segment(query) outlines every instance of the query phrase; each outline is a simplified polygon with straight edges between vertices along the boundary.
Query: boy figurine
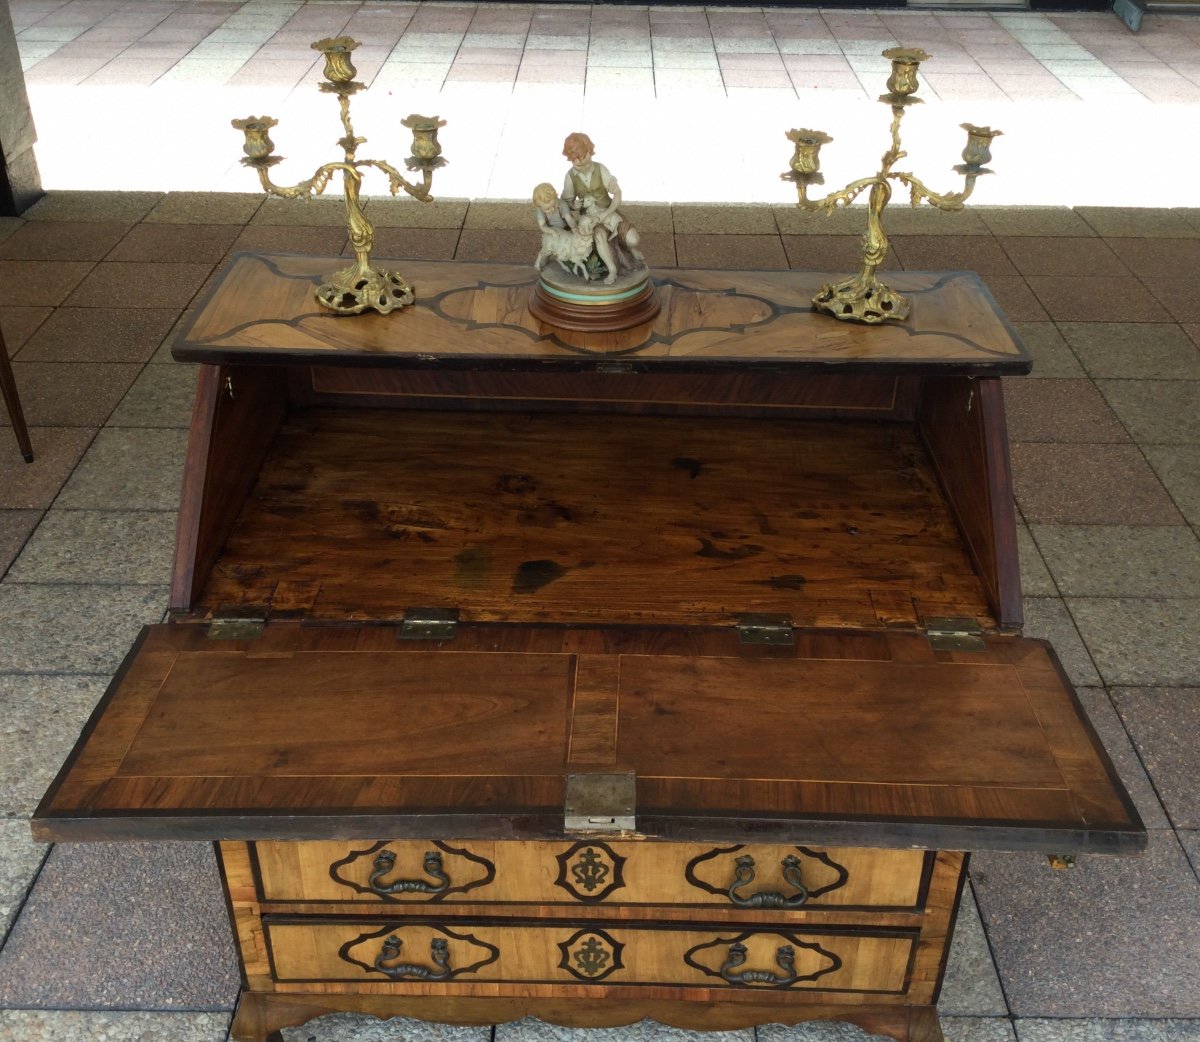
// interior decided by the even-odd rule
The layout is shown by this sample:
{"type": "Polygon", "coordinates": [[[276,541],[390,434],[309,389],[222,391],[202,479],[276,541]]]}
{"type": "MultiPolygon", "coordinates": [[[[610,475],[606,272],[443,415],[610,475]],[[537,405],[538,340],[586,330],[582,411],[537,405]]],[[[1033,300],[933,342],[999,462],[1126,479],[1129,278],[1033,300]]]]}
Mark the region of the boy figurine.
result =
{"type": "Polygon", "coordinates": [[[565,177],[561,200],[570,209],[595,218],[594,243],[598,254],[608,270],[606,285],[615,282],[619,268],[616,253],[621,252],[621,267],[628,268],[645,265],[645,258],[638,248],[639,238],[637,231],[619,212],[622,199],[618,182],[604,165],[593,160],[594,146],[590,138],[583,132],[569,134],[564,143],[563,154],[573,164],[565,177]]]}

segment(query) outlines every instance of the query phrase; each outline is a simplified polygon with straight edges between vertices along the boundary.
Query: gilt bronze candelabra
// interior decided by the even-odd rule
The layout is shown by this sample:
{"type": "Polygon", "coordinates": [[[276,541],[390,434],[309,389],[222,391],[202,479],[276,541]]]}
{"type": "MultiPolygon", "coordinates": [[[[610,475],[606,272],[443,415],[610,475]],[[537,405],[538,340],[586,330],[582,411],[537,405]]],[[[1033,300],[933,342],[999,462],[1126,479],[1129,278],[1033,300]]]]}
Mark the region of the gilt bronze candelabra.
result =
{"type": "Polygon", "coordinates": [[[410,183],[393,167],[383,160],[358,159],[355,152],[367,139],[355,135],[349,114],[349,99],[366,85],[353,79],[357,73],[350,56],[359,43],[346,36],[316,41],[311,46],[322,53],[325,61],[324,78],[320,91],[337,95],[345,136],[337,142],[344,150],[344,161],[324,164],[308,179],[290,187],[273,184],[268,169],[284,159],[276,155],[268,132],[279,122],[268,116],[232,120],[232,126],[245,132],[242,164],[257,170],[262,186],[269,194],[291,199],[321,194],[336,171],[342,170],[349,238],[356,262],[331,274],[317,289],[316,298],[322,306],[339,314],[357,314],[369,309],[384,313],[409,305],[415,298],[411,287],[399,273],[371,266],[369,254],[374,242],[374,230],[360,205],[361,168],[374,167],[386,173],[393,196],[401,189],[421,202],[429,202],[434,169],[446,164],[436,134],[446,121],[413,114],[400,122],[413,133],[412,153],[405,161],[406,170],[422,172],[421,184],[410,183]]]}
{"type": "Polygon", "coordinates": [[[889,319],[904,320],[909,314],[909,303],[903,296],[877,279],[875,273],[886,257],[888,242],[882,223],[882,214],[892,194],[891,180],[907,185],[914,208],[924,201],[940,209],[950,211],[960,210],[974,189],[977,177],[992,172],[983,166],[991,160],[990,143],[1002,131],[961,123],[969,138],[962,154],[963,164],[952,168],[965,178],[962,192],[939,194],[932,191],[910,173],[892,170],[895,163],[908,154],[900,149],[900,123],[906,108],[923,100],[914,96],[919,85],[917,75],[919,64],[932,56],[917,48],[892,48],[881,53],[891,61],[891,73],[887,81],[888,93],[878,99],[892,108],[891,148],[884,153],[878,174],[857,180],[815,201],[807,196],[809,186],[824,184],[819,155],[821,146],[834,140],[822,131],[792,128],[785,135],[795,145],[789,171],[780,176],[797,184],[798,206],[811,211],[822,210],[831,215],[838,206],[847,206],[868,187],[867,229],[863,236],[863,264],[858,274],[842,282],[824,285],[813,299],[814,308],[842,320],[877,324],[889,319]]]}

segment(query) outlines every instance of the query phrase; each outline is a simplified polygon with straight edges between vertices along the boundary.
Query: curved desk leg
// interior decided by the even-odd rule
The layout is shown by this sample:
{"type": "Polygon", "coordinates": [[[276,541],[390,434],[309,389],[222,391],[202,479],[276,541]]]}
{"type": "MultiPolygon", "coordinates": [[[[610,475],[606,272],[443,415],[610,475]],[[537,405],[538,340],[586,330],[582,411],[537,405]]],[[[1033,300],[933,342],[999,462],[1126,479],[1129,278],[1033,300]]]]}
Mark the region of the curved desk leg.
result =
{"type": "Polygon", "coordinates": [[[1,330],[0,333],[0,387],[14,430],[22,456],[27,463],[32,462],[34,457],[27,426],[24,417],[11,364],[1,330]]]}

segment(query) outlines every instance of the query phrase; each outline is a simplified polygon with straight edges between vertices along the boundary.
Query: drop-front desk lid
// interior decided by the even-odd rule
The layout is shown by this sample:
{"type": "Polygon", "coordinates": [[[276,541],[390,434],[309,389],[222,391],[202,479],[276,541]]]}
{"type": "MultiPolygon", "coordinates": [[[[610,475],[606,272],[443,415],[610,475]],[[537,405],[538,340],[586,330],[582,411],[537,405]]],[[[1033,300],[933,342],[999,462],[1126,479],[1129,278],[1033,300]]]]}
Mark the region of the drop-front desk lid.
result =
{"type": "Polygon", "coordinates": [[[401,625],[316,624],[271,620],[251,639],[221,639],[204,623],[146,627],[33,819],[39,839],[556,838],[572,832],[566,817],[582,812],[598,829],[627,827],[625,834],[664,839],[805,842],[963,849],[1129,852],[1145,847],[1145,831],[1046,642],[991,636],[982,650],[936,651],[925,632],[796,630],[791,646],[745,643],[733,629],[655,629],[460,624],[452,637],[406,639],[401,625]]]}
{"type": "Polygon", "coordinates": [[[171,349],[178,361],[227,364],[309,365],[441,370],[578,371],[616,365],[634,372],[868,372],[1017,374],[1029,372],[1033,361],[977,274],[970,272],[888,272],[888,283],[908,297],[912,312],[905,322],[870,326],[834,320],[813,311],[812,298],[823,284],[841,275],[807,271],[739,271],[656,269],[653,274],[661,312],[651,321],[624,331],[576,333],[546,326],[528,312],[527,301],[538,276],[531,265],[463,262],[397,261],[418,299],[399,314],[366,313],[347,319],[320,308],[312,294],[325,275],[347,263],[345,258],[236,254],[171,349]]]}

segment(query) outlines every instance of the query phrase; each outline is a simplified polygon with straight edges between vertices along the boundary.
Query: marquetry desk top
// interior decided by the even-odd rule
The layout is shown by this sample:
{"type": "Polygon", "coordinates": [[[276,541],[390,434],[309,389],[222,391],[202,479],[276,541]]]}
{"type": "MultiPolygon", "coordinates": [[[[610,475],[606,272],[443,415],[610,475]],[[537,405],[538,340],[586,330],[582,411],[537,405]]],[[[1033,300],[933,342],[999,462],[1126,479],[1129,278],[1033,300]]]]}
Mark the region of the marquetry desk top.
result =
{"type": "Polygon", "coordinates": [[[529,264],[405,261],[398,266],[418,294],[415,305],[389,315],[336,316],[319,308],[312,293],[317,283],[345,259],[240,254],[235,257],[172,350],[176,360],[214,363],[357,365],[398,368],[584,370],[612,366],[624,371],[695,372],[756,369],[799,372],[955,372],[1013,374],[1029,372],[1032,361],[978,276],[969,272],[889,272],[889,281],[912,300],[907,321],[873,326],[840,322],[812,310],[811,296],[835,275],[819,272],[658,269],[654,277],[662,308],[653,321],[620,332],[578,333],[547,327],[527,311],[526,302],[537,276],[529,264]]]}

